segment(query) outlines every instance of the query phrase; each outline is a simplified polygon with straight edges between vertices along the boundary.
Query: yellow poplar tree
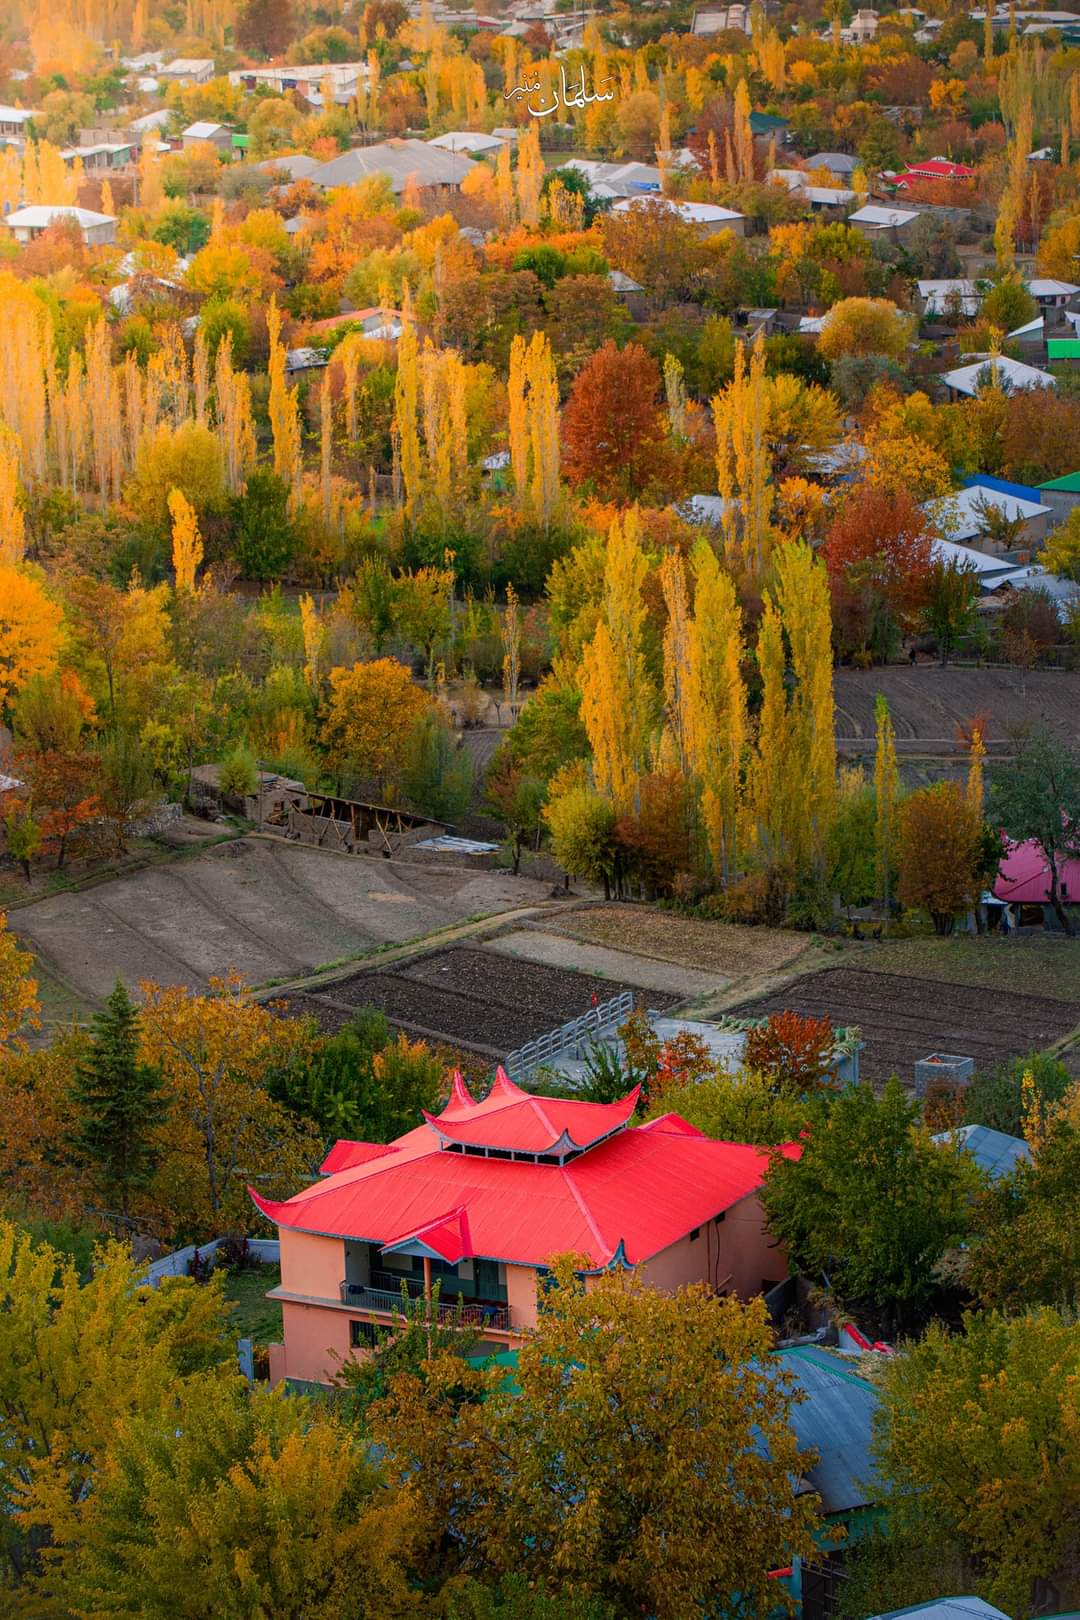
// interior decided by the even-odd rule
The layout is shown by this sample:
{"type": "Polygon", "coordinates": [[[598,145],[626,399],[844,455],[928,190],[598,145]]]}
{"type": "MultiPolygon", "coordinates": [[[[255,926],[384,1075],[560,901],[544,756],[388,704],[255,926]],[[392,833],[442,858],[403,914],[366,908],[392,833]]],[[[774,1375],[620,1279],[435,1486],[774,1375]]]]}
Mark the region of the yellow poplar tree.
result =
{"type": "Polygon", "coordinates": [[[691,694],[693,700],[689,729],[691,766],[701,785],[702,811],[711,861],[726,883],[737,871],[738,832],[742,813],[742,776],[747,737],[747,700],[742,668],[744,653],[741,610],[732,577],[722,569],[711,546],[703,539],[695,545],[691,560],[694,578],[694,614],[690,629],[691,694]]]}
{"type": "Polygon", "coordinates": [[[895,851],[898,828],[897,808],[898,774],[893,726],[887,700],[879,693],[875,702],[876,743],[874,780],[875,792],[875,871],[876,887],[887,917],[889,911],[891,879],[895,861],[895,851]]]}
{"type": "Polygon", "coordinates": [[[770,860],[780,859],[786,852],[787,835],[791,820],[790,806],[795,787],[790,772],[790,722],[785,689],[785,663],[781,617],[773,597],[766,592],[759,626],[756,653],[762,692],[757,741],[752,770],[753,838],[770,860]]]}
{"type": "Polygon", "coordinates": [[[6,429],[0,437],[0,565],[14,567],[22,562],[25,552],[25,527],[22,507],[19,500],[19,448],[17,438],[6,429]]]}
{"type": "Polygon", "coordinates": [[[646,614],[643,589],[649,566],[640,543],[640,521],[636,508],[612,522],[607,544],[601,617],[591,642],[584,649],[581,672],[582,714],[593,755],[593,774],[598,791],[610,799],[618,812],[630,812],[638,807],[640,783],[649,766],[656,696],[646,664],[643,645],[646,614]]]}
{"type": "Polygon", "coordinates": [[[301,436],[297,400],[287,382],[285,369],[286,351],[280,337],[281,318],[276,301],[272,296],[267,312],[267,323],[269,342],[269,415],[272,428],[275,472],[295,489],[299,482],[301,467],[301,436]]]}
{"type": "Polygon", "coordinates": [[[173,488],[167,498],[172,521],[172,558],[177,591],[194,592],[197,570],[203,558],[203,544],[198,528],[196,513],[181,490],[173,488]]]}
{"type": "Polygon", "coordinates": [[[394,403],[394,430],[404,488],[404,508],[407,515],[414,514],[421,495],[422,469],[417,420],[418,398],[418,352],[416,332],[411,316],[411,296],[406,284],[402,304],[402,327],[397,347],[397,366],[394,403]]]}
{"type": "Polygon", "coordinates": [[[770,482],[770,460],[767,436],[769,408],[765,376],[764,339],[759,331],[747,365],[744,346],[736,344],[734,376],[726,389],[712,401],[717,443],[716,456],[718,490],[725,504],[720,524],[728,567],[743,571],[753,579],[759,577],[767,560],[771,538],[770,523],[773,493],[770,482]]]}
{"type": "Polygon", "coordinates": [[[981,723],[976,722],[971,731],[969,754],[969,766],[966,787],[967,802],[972,813],[981,823],[984,812],[984,763],[986,752],[981,723]]]}
{"type": "Polygon", "coordinates": [[[797,860],[822,861],[834,819],[836,773],[831,608],[826,568],[804,542],[784,544],[775,555],[777,600],[789,649],[795,684],[790,700],[793,775],[799,780],[791,842],[797,860]]]}

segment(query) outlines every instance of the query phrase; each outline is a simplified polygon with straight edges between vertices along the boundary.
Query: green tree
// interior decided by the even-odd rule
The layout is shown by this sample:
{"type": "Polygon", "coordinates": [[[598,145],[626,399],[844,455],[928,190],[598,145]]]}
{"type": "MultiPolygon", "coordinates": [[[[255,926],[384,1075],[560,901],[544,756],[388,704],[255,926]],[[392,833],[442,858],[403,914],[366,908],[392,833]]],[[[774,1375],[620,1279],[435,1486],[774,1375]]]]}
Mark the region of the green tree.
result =
{"type": "Polygon", "coordinates": [[[1037,1102],[1044,1107],[1060,1101],[1070,1086],[1070,1073],[1063,1063],[1045,1053],[1035,1051],[1025,1056],[1010,1059],[989,1072],[978,1072],[963,1093],[965,1123],[980,1124],[1013,1136],[1022,1136],[1024,1121],[1024,1076],[1030,1075],[1037,1102]]]}
{"type": "Polygon", "coordinates": [[[587,785],[574,785],[550,800],[545,807],[544,816],[551,833],[553,856],[567,873],[579,876],[591,883],[603,883],[606,898],[614,870],[616,813],[610,802],[587,785]]]}
{"type": "Polygon", "coordinates": [[[766,1078],[746,1069],[735,1078],[721,1069],[714,1074],[682,1088],[675,1097],[666,1092],[650,1107],[648,1117],[656,1117],[673,1110],[712,1139],[771,1147],[797,1139],[810,1122],[811,1111],[802,1100],[777,1091],[766,1078]]]}
{"type": "Polygon", "coordinates": [[[70,1522],[60,1525],[44,1586],[57,1605],[55,1614],[138,1615],[144,1620],[253,1620],[257,1615],[289,1620],[348,1615],[351,1620],[392,1620],[418,1612],[408,1578],[411,1551],[427,1532],[424,1517],[409,1488],[392,1496],[381,1487],[363,1446],[325,1403],[249,1385],[233,1371],[205,1374],[126,1421],[98,1462],[93,1489],[70,1522]]]}
{"type": "Polygon", "coordinates": [[[104,1199],[117,1202],[124,1218],[129,1214],[132,1195],[147,1188],[160,1158],[153,1138],[168,1114],[160,1069],[139,1061],[140,1016],[119,977],[102,1011],[92,1017],[93,1032],[85,1061],[78,1067],[72,1088],[72,1100],[80,1123],[70,1142],[76,1153],[90,1165],[104,1199]]]}
{"type": "Polygon", "coordinates": [[[918,1314],[935,1289],[934,1269],[945,1251],[962,1240],[970,1223],[970,1200],[978,1179],[971,1160],[959,1152],[936,1145],[918,1124],[919,1104],[909,1100],[895,1076],[879,1098],[869,1084],[849,1087],[831,1099],[815,1120],[798,1161],[774,1156],[763,1187],[763,1201],[772,1235],[786,1246],[792,1266],[814,1277],[826,1275],[839,1301],[849,1306],[862,1301],[885,1310],[894,1325],[918,1314]]]}
{"type": "Polygon", "coordinates": [[[767,1571],[813,1551],[814,1496],[793,1493],[791,1479],[807,1470],[789,1423],[792,1395],[785,1379],[766,1365],[770,1336],[763,1302],[715,1296],[704,1285],[668,1295],[651,1290],[634,1274],[615,1269],[591,1279],[587,1292],[566,1256],[556,1261],[536,1330],[519,1351],[513,1389],[501,1369],[466,1371],[457,1357],[442,1356],[426,1368],[426,1382],[403,1373],[369,1415],[372,1440],[383,1448],[391,1481],[423,1475],[425,1499],[438,1524],[452,1527],[440,1557],[441,1571],[464,1569],[485,1580],[516,1574],[548,1582],[554,1593],[610,1601],[618,1614],[648,1614],[662,1620],[737,1610],[749,1620],[773,1614],[778,1596],[767,1571]]]}
{"type": "Polygon", "coordinates": [[[346,1138],[377,1142],[388,1142],[419,1124],[422,1111],[436,1110],[443,1080],[443,1065],[422,1042],[409,1042],[404,1035],[395,1036],[381,1011],[363,1009],[338,1031],[267,1072],[265,1084],[271,1097],[316,1125],[327,1139],[346,1138]]]}
{"type": "Polygon", "coordinates": [[[997,327],[1004,333],[1008,333],[1032,320],[1038,312],[1038,306],[1017,274],[1009,274],[998,279],[984,297],[980,310],[982,318],[997,327]]]}
{"type": "Polygon", "coordinates": [[[289,485],[268,466],[254,468],[248,475],[243,491],[230,501],[230,511],[234,555],[245,577],[267,581],[279,581],[295,554],[297,541],[289,510],[289,485]]]}
{"type": "Polygon", "coordinates": [[[519,874],[522,855],[528,842],[537,840],[540,832],[546,785],[537,777],[526,774],[517,768],[509,751],[501,747],[492,762],[485,785],[487,803],[504,825],[512,849],[514,875],[519,874]]]}
{"type": "Polygon", "coordinates": [[[971,1246],[971,1261],[965,1280],[979,1301],[1011,1312],[1044,1303],[1074,1312],[1080,1303],[1080,1130],[1066,1119],[1053,1120],[1031,1161],[1019,1163],[1013,1173],[988,1187],[977,1207],[971,1246]]]}
{"type": "Polygon", "coordinates": [[[343,1362],[333,1382],[340,1394],[338,1405],[351,1423],[363,1426],[371,1403],[388,1395],[393,1378],[406,1372],[424,1383],[430,1362],[446,1353],[466,1357],[475,1352],[480,1336],[480,1330],[466,1321],[461,1298],[452,1316],[440,1309],[440,1282],[435,1283],[428,1297],[412,1297],[404,1280],[401,1287],[401,1300],[393,1327],[372,1322],[374,1337],[372,1353],[361,1360],[349,1359],[343,1362]]]}
{"type": "Polygon", "coordinates": [[[421,714],[407,747],[401,785],[406,799],[419,811],[441,821],[456,822],[466,813],[472,802],[475,785],[475,769],[471,755],[458,745],[443,714],[432,708],[421,714]]]}
{"type": "Polygon", "coordinates": [[[887,1484],[886,1504],[890,1525],[920,1536],[930,1548],[953,1543],[962,1550],[971,1590],[1012,1614],[1031,1613],[1034,1580],[1069,1580],[1080,1528],[1080,1378],[1080,1326],[1046,1309],[1009,1319],[996,1313],[968,1316],[959,1335],[933,1323],[922,1342],[910,1345],[882,1367],[882,1394],[875,1447],[879,1475],[887,1484]]]}
{"type": "Polygon", "coordinates": [[[150,234],[153,240],[173,248],[181,256],[193,255],[207,243],[210,232],[210,223],[205,213],[177,200],[167,205],[158,214],[150,234]]]}
{"type": "Polygon", "coordinates": [[[926,598],[922,610],[923,621],[927,631],[936,638],[943,668],[947,665],[949,657],[957,641],[970,631],[976,621],[979,592],[977,575],[973,566],[954,559],[934,558],[926,575],[926,598]]]}
{"type": "Polygon", "coordinates": [[[1050,876],[1049,899],[1062,930],[1071,936],[1075,931],[1061,894],[1061,864],[1080,857],[1080,760],[1074,752],[1047,732],[1040,732],[1028,739],[1008,765],[992,771],[989,798],[989,815],[1015,844],[1031,840],[1040,848],[1050,876]]]}
{"type": "Polygon", "coordinates": [[[154,1290],[137,1287],[138,1272],[126,1250],[115,1244],[98,1250],[90,1279],[81,1285],[73,1263],[6,1221],[0,1221],[0,1408],[4,1415],[4,1443],[0,1450],[0,1510],[5,1528],[0,1538],[0,1587],[28,1613],[65,1613],[66,1608],[34,1606],[45,1579],[41,1552],[71,1527],[89,1500],[100,1463],[114,1449],[121,1424],[139,1412],[163,1415],[188,1379],[230,1356],[219,1283],[200,1286],[187,1278],[167,1278],[154,1290]]]}

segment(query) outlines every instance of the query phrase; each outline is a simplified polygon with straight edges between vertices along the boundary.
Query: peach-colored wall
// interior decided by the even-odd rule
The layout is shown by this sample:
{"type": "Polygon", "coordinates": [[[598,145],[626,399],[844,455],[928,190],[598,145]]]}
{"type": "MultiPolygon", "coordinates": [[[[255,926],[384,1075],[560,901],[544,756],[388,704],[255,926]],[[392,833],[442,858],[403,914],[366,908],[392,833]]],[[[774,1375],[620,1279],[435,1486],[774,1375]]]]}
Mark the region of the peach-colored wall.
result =
{"type": "Polygon", "coordinates": [[[505,1268],[507,1300],[511,1313],[511,1325],[516,1330],[535,1326],[537,1319],[536,1297],[538,1273],[532,1268],[507,1264],[505,1268]]]}
{"type": "Polygon", "coordinates": [[[340,1365],[333,1352],[342,1359],[350,1357],[350,1317],[349,1312],[287,1302],[282,1302],[285,1346],[284,1373],[288,1378],[311,1382],[329,1383],[340,1365]]]}
{"type": "Polygon", "coordinates": [[[340,1297],[340,1285],[345,1276],[344,1244],[342,1240],[281,1228],[279,1232],[280,1240],[281,1286],[285,1291],[337,1301],[340,1297]]]}
{"type": "Polygon", "coordinates": [[[703,1226],[697,1239],[692,1242],[688,1235],[647,1261],[639,1269],[649,1286],[665,1292],[674,1292],[680,1287],[709,1280],[708,1255],[716,1257],[717,1249],[715,1235],[709,1248],[709,1229],[703,1226]]]}
{"type": "Polygon", "coordinates": [[[761,1291],[763,1279],[780,1282],[787,1274],[786,1261],[782,1251],[772,1247],[758,1197],[755,1193],[729,1209],[721,1223],[703,1223],[698,1239],[684,1238],[644,1263],[640,1270],[650,1286],[671,1293],[683,1285],[704,1281],[747,1300],[761,1291]]]}
{"type": "Polygon", "coordinates": [[[783,1250],[775,1246],[768,1232],[759,1198],[755,1192],[728,1210],[724,1221],[715,1229],[721,1240],[721,1273],[730,1272],[732,1277],[731,1287],[742,1299],[750,1299],[762,1291],[763,1281],[767,1279],[769,1284],[783,1280],[788,1274],[787,1260],[783,1250]]]}

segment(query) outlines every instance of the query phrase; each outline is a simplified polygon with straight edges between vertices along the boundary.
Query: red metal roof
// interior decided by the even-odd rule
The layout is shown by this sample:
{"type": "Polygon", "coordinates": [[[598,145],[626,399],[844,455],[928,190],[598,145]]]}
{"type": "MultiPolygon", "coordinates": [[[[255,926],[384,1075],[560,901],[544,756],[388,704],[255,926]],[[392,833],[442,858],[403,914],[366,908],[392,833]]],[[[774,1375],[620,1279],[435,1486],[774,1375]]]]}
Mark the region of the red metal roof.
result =
{"type": "Polygon", "coordinates": [[[911,165],[907,170],[895,177],[894,184],[899,185],[914,179],[966,179],[974,176],[974,171],[971,167],[946,160],[933,159],[911,165]]]}
{"type": "Polygon", "coordinates": [[[467,1111],[451,1104],[440,1117],[424,1114],[425,1119],[443,1139],[472,1146],[541,1154],[562,1146],[586,1148],[626,1125],[634,1113],[641,1087],[614,1104],[599,1104],[569,1099],[553,1099],[520,1093],[517,1099],[509,1099],[490,1111],[483,1103],[467,1111]]]}
{"type": "Polygon", "coordinates": [[[462,1205],[444,1216],[436,1218],[382,1245],[384,1253],[397,1251],[419,1244],[431,1250],[448,1264],[456,1264],[462,1259],[474,1256],[467,1212],[462,1205]]]}
{"type": "MultiPolygon", "coordinates": [[[[284,1228],[386,1245],[447,1221],[456,1211],[465,1211],[474,1256],[539,1267],[561,1253],[580,1253],[596,1268],[609,1264],[621,1245],[631,1265],[655,1255],[758,1189],[767,1165],[766,1151],[752,1146],[711,1141],[673,1114],[639,1128],[623,1128],[564,1164],[545,1164],[492,1158],[449,1150],[440,1139],[452,1101],[437,1126],[425,1124],[396,1141],[394,1152],[331,1175],[284,1201],[266,1200],[251,1189],[252,1200],[269,1220],[284,1228]]],[[[802,1149],[790,1143],[782,1151],[794,1159],[802,1149]]],[[[590,1108],[597,1105],[564,1103],[562,1107],[590,1108]]]]}
{"type": "MultiPolygon", "coordinates": [[[[999,900],[1012,904],[1049,904],[1051,884],[1049,866],[1041,847],[1034,840],[1012,845],[1001,861],[993,889],[994,894],[999,900]]],[[[1080,902],[1080,859],[1065,859],[1058,862],[1059,889],[1062,899],[1072,903],[1080,902]]]]}
{"type": "Polygon", "coordinates": [[[393,1145],[372,1143],[342,1139],[335,1143],[320,1166],[320,1174],[329,1175],[383,1157],[396,1151],[393,1145]]]}

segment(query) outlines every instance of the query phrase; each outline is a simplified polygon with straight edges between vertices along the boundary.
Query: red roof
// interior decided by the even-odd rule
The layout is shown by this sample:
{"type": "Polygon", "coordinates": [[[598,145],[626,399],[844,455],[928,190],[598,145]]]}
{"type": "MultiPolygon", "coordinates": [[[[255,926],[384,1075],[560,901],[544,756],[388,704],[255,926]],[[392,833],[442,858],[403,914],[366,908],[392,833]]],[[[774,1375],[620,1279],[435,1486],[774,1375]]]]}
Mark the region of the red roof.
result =
{"type": "Polygon", "coordinates": [[[397,1150],[391,1145],[341,1139],[333,1146],[320,1166],[320,1174],[329,1175],[383,1157],[397,1150]]]}
{"type": "Polygon", "coordinates": [[[906,171],[896,176],[894,184],[900,186],[911,180],[926,179],[965,179],[973,177],[975,170],[968,166],[941,159],[932,159],[924,162],[912,164],[906,171]]]}
{"type": "Polygon", "coordinates": [[[531,1153],[546,1153],[558,1148],[583,1148],[593,1144],[626,1125],[636,1109],[640,1086],[616,1103],[600,1104],[576,1100],[538,1097],[518,1089],[500,1067],[488,1097],[481,1103],[473,1102],[460,1075],[455,1072],[450,1099],[439,1117],[423,1113],[428,1123],[445,1140],[481,1148],[485,1147],[531,1153]]]}
{"type": "MultiPolygon", "coordinates": [[[[1040,846],[1033,840],[1010,846],[1000,865],[993,891],[997,899],[1012,904],[1050,904],[1050,872],[1045,856],[1040,846]]],[[[1059,891],[1063,900],[1075,903],[1080,900],[1080,859],[1058,862],[1059,891]]]]}
{"type": "MultiPolygon", "coordinates": [[[[569,1100],[537,1099],[539,1114],[522,1107],[523,1094],[501,1075],[490,1097],[475,1105],[459,1081],[443,1114],[397,1140],[392,1149],[337,1172],[283,1201],[270,1201],[251,1190],[253,1201],[268,1219],[281,1227],[384,1246],[423,1245],[452,1262],[470,1256],[540,1267],[562,1252],[582,1254],[596,1267],[608,1266],[620,1250],[631,1265],[650,1258],[758,1189],[767,1165],[765,1149],[709,1140],[674,1113],[637,1128],[612,1123],[628,1104],[597,1105],[569,1100]],[[514,1142],[549,1140],[553,1125],[577,1144],[607,1122],[590,1148],[555,1164],[486,1156],[483,1151],[462,1151],[446,1129],[455,1117],[489,1139],[494,1131],[514,1142]]],[[[794,1159],[802,1149],[790,1143],[782,1151],[794,1159]]]]}

